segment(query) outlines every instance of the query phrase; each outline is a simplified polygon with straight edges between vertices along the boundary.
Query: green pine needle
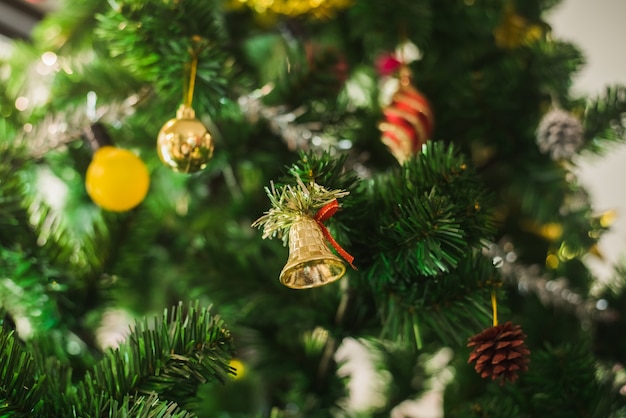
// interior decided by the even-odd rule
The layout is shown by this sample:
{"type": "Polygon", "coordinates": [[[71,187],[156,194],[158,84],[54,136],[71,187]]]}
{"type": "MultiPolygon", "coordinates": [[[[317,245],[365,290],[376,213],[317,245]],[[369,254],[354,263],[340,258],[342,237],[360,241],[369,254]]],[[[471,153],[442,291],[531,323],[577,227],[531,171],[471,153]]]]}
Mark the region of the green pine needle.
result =
{"type": "Polygon", "coordinates": [[[306,185],[298,178],[298,185],[293,187],[288,185],[276,188],[272,182],[271,189],[265,188],[267,194],[272,204],[272,208],[259,218],[251,225],[254,227],[263,227],[263,238],[284,237],[291,226],[302,217],[314,217],[316,212],[325,205],[339,198],[346,196],[349,192],[342,190],[327,190],[323,187],[313,182],[306,185]]]}
{"type": "Polygon", "coordinates": [[[233,349],[230,334],[224,328],[221,320],[210,315],[209,309],[202,309],[196,304],[184,309],[180,304],[170,312],[166,310],[162,318],[137,322],[127,340],[118,349],[109,351],[98,365],[88,372],[83,380],[77,387],[75,403],[84,408],[83,413],[99,416],[109,404],[107,400],[121,402],[129,395],[140,394],[150,395],[156,393],[160,399],[174,402],[183,407],[193,404],[199,385],[209,382],[225,382],[231,371],[228,363],[233,349]]]}
{"type": "Polygon", "coordinates": [[[544,349],[531,351],[531,361],[527,376],[522,376],[520,383],[532,394],[530,405],[525,405],[529,410],[529,416],[548,416],[556,418],[583,417],[603,417],[620,416],[614,415],[616,406],[624,402],[614,402],[622,397],[615,388],[611,388],[611,380],[603,381],[596,375],[597,367],[588,343],[566,344],[555,346],[548,346],[544,349]]]}
{"type": "Polygon", "coordinates": [[[35,363],[32,357],[22,347],[14,332],[7,329],[3,326],[0,332],[0,416],[7,417],[30,417],[32,413],[38,406],[42,400],[41,393],[41,383],[35,376],[35,363]]]}
{"type": "Polygon", "coordinates": [[[585,111],[584,120],[585,136],[590,140],[586,145],[586,149],[600,154],[604,152],[608,149],[607,144],[626,139],[626,122],[623,117],[626,112],[626,86],[617,85],[615,86],[607,87],[604,94],[589,102],[585,111]]]}
{"type": "Polygon", "coordinates": [[[126,396],[121,403],[114,402],[110,404],[109,412],[107,416],[111,418],[191,418],[197,416],[187,411],[181,410],[177,403],[160,400],[158,396],[154,393],[147,396],[142,396],[134,397],[126,396]]]}
{"type": "Polygon", "coordinates": [[[365,252],[352,254],[363,263],[369,262],[376,281],[384,282],[388,276],[433,276],[450,271],[473,248],[481,248],[494,232],[494,225],[489,209],[491,197],[476,172],[466,163],[465,158],[450,145],[430,142],[426,145],[422,153],[406,163],[401,174],[390,172],[365,185],[353,198],[354,216],[348,220],[353,246],[365,252]],[[370,254],[368,249],[377,249],[370,254]]]}
{"type": "Polygon", "coordinates": [[[461,260],[458,267],[446,274],[434,278],[415,276],[396,277],[386,286],[376,292],[380,300],[383,322],[383,335],[396,340],[404,341],[419,347],[422,343],[423,333],[434,334],[438,339],[447,344],[462,345],[469,336],[486,327],[492,319],[491,308],[489,304],[489,296],[492,290],[500,281],[491,260],[476,253],[471,253],[461,260]]]}

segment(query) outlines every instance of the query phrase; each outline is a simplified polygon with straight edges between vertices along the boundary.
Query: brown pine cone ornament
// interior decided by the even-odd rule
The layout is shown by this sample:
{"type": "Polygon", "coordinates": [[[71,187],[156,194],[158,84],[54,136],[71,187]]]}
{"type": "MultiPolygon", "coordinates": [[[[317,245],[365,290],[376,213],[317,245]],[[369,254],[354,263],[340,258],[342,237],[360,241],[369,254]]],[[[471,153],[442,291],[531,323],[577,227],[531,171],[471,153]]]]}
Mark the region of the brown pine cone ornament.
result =
{"type": "Polygon", "coordinates": [[[491,327],[470,338],[467,347],[474,347],[467,363],[475,362],[475,370],[483,379],[491,376],[492,380],[500,378],[500,386],[508,380],[512,383],[518,379],[518,372],[527,371],[530,352],[523,342],[526,336],[519,325],[515,325],[510,321],[503,324],[491,327]]]}

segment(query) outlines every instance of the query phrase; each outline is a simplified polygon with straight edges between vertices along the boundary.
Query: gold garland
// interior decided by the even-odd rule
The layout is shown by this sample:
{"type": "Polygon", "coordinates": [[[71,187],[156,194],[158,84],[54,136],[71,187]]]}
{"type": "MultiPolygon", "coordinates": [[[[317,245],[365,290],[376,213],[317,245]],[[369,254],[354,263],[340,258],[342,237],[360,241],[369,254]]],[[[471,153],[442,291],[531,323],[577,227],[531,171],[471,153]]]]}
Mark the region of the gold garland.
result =
{"type": "Polygon", "coordinates": [[[501,23],[495,28],[493,32],[497,46],[504,49],[514,49],[525,45],[529,45],[541,39],[545,34],[545,29],[542,25],[536,24],[532,24],[523,16],[516,11],[511,2],[505,4],[504,14],[501,23]]]}
{"type": "Polygon", "coordinates": [[[353,4],[353,0],[234,0],[246,5],[258,13],[263,14],[268,12],[291,17],[297,17],[307,15],[317,19],[326,19],[331,18],[340,10],[347,8],[353,4]]]}

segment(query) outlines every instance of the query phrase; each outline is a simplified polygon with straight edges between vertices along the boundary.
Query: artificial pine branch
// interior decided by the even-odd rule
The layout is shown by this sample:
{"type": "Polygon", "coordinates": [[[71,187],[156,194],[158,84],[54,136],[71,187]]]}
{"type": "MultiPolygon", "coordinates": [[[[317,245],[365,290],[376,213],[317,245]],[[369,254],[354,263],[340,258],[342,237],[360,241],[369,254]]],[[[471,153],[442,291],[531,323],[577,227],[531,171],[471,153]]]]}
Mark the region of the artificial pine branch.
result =
{"type": "Polygon", "coordinates": [[[588,140],[585,148],[593,152],[601,154],[607,149],[606,144],[626,139],[626,128],[623,116],[626,112],[626,86],[620,85],[614,85],[606,88],[605,92],[589,102],[585,111],[584,120],[585,135],[588,140]]]}
{"type": "MultiPolygon", "coordinates": [[[[36,334],[43,334],[59,322],[59,313],[54,298],[49,296],[55,292],[54,286],[50,284],[45,272],[36,265],[34,257],[26,255],[21,251],[13,251],[0,247],[0,276],[4,278],[0,283],[0,306],[14,318],[18,318],[28,323],[29,333],[36,334]]],[[[28,334],[25,338],[31,337],[28,334]]]]}
{"type": "Polygon", "coordinates": [[[499,286],[499,278],[491,260],[475,251],[460,260],[458,267],[447,273],[434,277],[417,275],[413,276],[395,277],[375,292],[380,304],[383,321],[383,336],[407,342],[411,345],[420,347],[423,343],[424,335],[435,337],[447,344],[461,345],[466,338],[491,320],[491,312],[487,302],[491,291],[499,286]]]}
{"type": "Polygon", "coordinates": [[[427,41],[432,30],[432,3],[422,0],[397,0],[392,3],[381,0],[375,0],[370,2],[355,2],[354,6],[348,9],[346,25],[350,31],[351,38],[360,40],[374,50],[391,51],[396,47],[400,38],[400,33],[418,44],[427,41]],[[415,25],[410,23],[418,20],[424,25],[415,25]],[[392,31],[388,31],[389,27],[396,28],[392,31]]]}
{"type": "Polygon", "coordinates": [[[252,224],[253,227],[263,227],[263,238],[271,238],[275,237],[287,239],[288,235],[287,233],[293,224],[298,221],[301,217],[306,216],[313,218],[318,210],[329,203],[347,195],[349,192],[342,190],[328,190],[316,183],[312,182],[305,184],[298,178],[298,184],[293,187],[286,185],[277,189],[272,183],[271,189],[266,187],[266,192],[273,206],[252,224]]]}
{"type": "Polygon", "coordinates": [[[387,276],[395,274],[402,276],[414,274],[434,276],[453,269],[469,248],[480,248],[482,239],[494,232],[489,206],[491,199],[480,179],[453,146],[438,142],[427,143],[422,153],[406,163],[400,172],[390,172],[363,185],[368,189],[361,190],[353,196],[354,216],[346,221],[350,230],[356,259],[362,259],[374,271],[387,271],[382,280],[387,276]],[[377,253],[370,253],[375,248],[377,253]]]}
{"type": "Polygon", "coordinates": [[[615,388],[611,387],[611,379],[604,379],[598,376],[594,358],[586,341],[575,344],[548,345],[544,350],[535,351],[531,357],[533,367],[529,368],[526,378],[525,392],[529,403],[523,406],[530,416],[548,416],[556,418],[589,417],[607,417],[622,416],[626,404],[615,388]]]}
{"type": "MultiPolygon", "coordinates": [[[[621,365],[626,364],[626,336],[620,331],[626,328],[626,269],[625,265],[619,265],[614,274],[597,293],[597,299],[586,302],[593,305],[594,316],[592,344],[594,355],[602,361],[609,368],[621,369],[621,365]]],[[[623,382],[624,376],[622,375],[619,380],[623,382]]]]}
{"type": "Polygon", "coordinates": [[[224,382],[231,371],[227,363],[232,353],[232,343],[229,332],[223,328],[222,321],[210,315],[209,309],[200,308],[197,303],[188,307],[185,313],[182,305],[175,307],[169,315],[166,310],[161,320],[138,322],[126,341],[119,349],[105,353],[103,360],[87,373],[81,382],[73,389],[70,381],[71,370],[57,362],[41,358],[38,363],[17,341],[13,332],[3,327],[0,337],[0,395],[3,401],[0,411],[12,417],[27,417],[33,412],[42,417],[72,416],[79,417],[119,416],[123,417],[152,416],[173,417],[189,417],[193,414],[178,406],[192,407],[199,385],[210,382],[224,382]]]}
{"type": "Polygon", "coordinates": [[[8,417],[30,417],[33,412],[39,410],[42,406],[42,380],[36,373],[35,363],[31,355],[26,352],[16,336],[15,332],[10,330],[3,324],[0,330],[0,415],[8,417]]]}
{"type": "MultiPolygon", "coordinates": [[[[76,140],[96,118],[100,123],[113,124],[131,115],[134,109],[147,95],[148,90],[142,82],[136,78],[128,68],[122,66],[120,62],[112,60],[102,52],[86,63],[79,60],[73,60],[74,57],[60,57],[64,65],[71,66],[72,74],[61,72],[56,74],[51,87],[51,93],[48,105],[50,112],[57,112],[56,119],[58,123],[65,122],[77,132],[64,132],[68,137],[65,142],[72,139],[76,140]],[[96,103],[93,109],[87,106],[87,92],[92,92],[96,94],[96,103]]],[[[49,129],[46,134],[50,136],[49,129]]]]}
{"type": "Polygon", "coordinates": [[[147,396],[133,397],[126,396],[121,403],[112,403],[109,412],[107,416],[111,418],[192,418],[197,415],[181,409],[176,403],[160,400],[157,395],[153,393],[147,396]]]}
{"type": "Polygon", "coordinates": [[[224,46],[227,42],[222,22],[216,12],[217,1],[187,0],[176,2],[151,2],[129,0],[116,2],[116,8],[99,15],[99,22],[96,32],[97,36],[107,47],[112,58],[118,60],[139,79],[153,86],[159,96],[168,98],[177,104],[183,96],[183,85],[180,81],[189,70],[192,54],[197,54],[198,59],[197,76],[197,89],[203,91],[203,95],[197,95],[194,107],[199,115],[206,112],[213,113],[219,108],[219,99],[227,95],[226,84],[234,80],[229,80],[232,66],[222,64],[229,61],[224,46]],[[168,30],[162,31],[165,26],[168,30]]]}
{"type": "Polygon", "coordinates": [[[94,48],[93,28],[96,22],[96,16],[111,6],[106,0],[62,0],[54,12],[48,13],[44,19],[37,27],[33,36],[37,44],[42,46],[43,50],[53,50],[67,56],[74,54],[79,54],[87,49],[94,48]]]}
{"type": "Polygon", "coordinates": [[[290,176],[285,176],[280,180],[286,184],[296,184],[296,179],[300,179],[305,182],[314,182],[330,189],[351,190],[355,188],[359,180],[354,172],[346,168],[347,154],[332,155],[328,150],[320,153],[310,151],[308,152],[300,152],[298,161],[291,165],[288,169],[290,176]]]}
{"type": "Polygon", "coordinates": [[[2,141],[6,138],[12,138],[15,129],[7,119],[0,119],[0,157],[0,199],[0,244],[6,247],[22,247],[27,248],[33,246],[36,242],[35,234],[31,231],[27,212],[24,208],[20,198],[26,192],[24,183],[18,174],[19,170],[23,168],[27,161],[21,144],[13,144],[2,141]]]}
{"type": "Polygon", "coordinates": [[[98,400],[101,393],[108,394],[112,400],[121,402],[125,396],[140,393],[148,394],[157,393],[160,399],[173,401],[180,405],[189,405],[193,402],[199,385],[209,382],[224,382],[230,370],[227,363],[233,350],[230,334],[224,328],[221,320],[210,315],[209,309],[201,308],[196,304],[184,309],[180,304],[170,312],[166,311],[161,319],[145,320],[137,323],[125,342],[118,349],[108,351],[102,361],[86,374],[82,382],[78,384],[75,402],[85,407],[85,411],[93,411],[99,408],[92,403],[98,400]]]}
{"type": "Polygon", "coordinates": [[[585,63],[585,59],[579,49],[572,43],[555,40],[538,42],[530,47],[537,51],[533,56],[532,64],[530,70],[539,80],[544,80],[544,87],[546,91],[550,91],[553,96],[551,99],[565,103],[568,98],[569,91],[571,87],[570,83],[564,83],[563,80],[567,80],[570,74],[574,74],[578,72],[585,63]]]}
{"type": "Polygon", "coordinates": [[[182,409],[174,402],[161,400],[155,392],[147,395],[125,395],[121,401],[112,398],[105,392],[94,394],[91,410],[87,410],[76,408],[71,412],[72,416],[77,418],[82,417],[136,418],[192,418],[197,416],[193,413],[182,409]]]}

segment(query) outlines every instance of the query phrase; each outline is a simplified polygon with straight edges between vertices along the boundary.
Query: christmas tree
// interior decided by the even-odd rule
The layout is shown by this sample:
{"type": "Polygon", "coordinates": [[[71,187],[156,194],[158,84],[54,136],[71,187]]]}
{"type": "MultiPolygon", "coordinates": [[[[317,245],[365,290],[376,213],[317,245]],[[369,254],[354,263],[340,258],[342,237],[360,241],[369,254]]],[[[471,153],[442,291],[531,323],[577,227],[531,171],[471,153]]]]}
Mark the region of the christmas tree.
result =
{"type": "Polygon", "coordinates": [[[19,40],[1,64],[0,291],[0,412],[6,417],[370,417],[409,416],[404,407],[439,392],[442,417],[626,417],[623,364],[626,356],[624,271],[616,265],[613,279],[601,283],[583,261],[584,257],[601,257],[597,243],[612,222],[613,212],[597,213],[576,176],[576,156],[601,153],[624,137],[625,88],[611,85],[597,98],[573,95],[572,78],[585,62],[574,44],[555,38],[545,17],[555,0],[394,0],[78,0],[61,3],[38,24],[29,40],[19,40]]]}

